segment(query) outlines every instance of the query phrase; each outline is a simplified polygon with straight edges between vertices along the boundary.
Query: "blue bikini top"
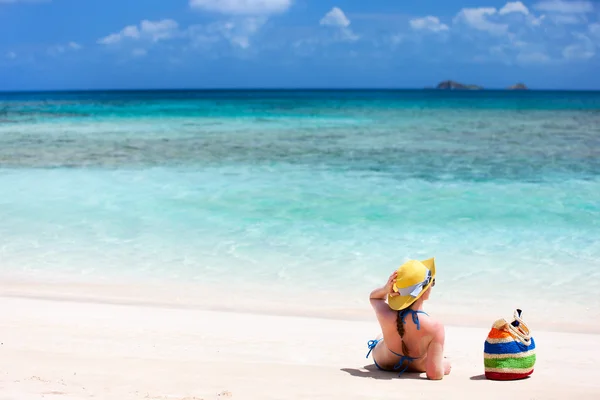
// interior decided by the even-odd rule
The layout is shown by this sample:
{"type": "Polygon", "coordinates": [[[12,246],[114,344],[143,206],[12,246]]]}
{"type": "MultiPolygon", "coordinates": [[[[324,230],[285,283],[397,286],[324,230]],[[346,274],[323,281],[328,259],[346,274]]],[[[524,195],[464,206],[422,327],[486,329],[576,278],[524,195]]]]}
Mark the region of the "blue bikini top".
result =
{"type": "MultiPolygon", "coordinates": [[[[407,322],[405,321],[407,314],[411,314],[412,320],[416,326],[418,331],[420,328],[420,322],[417,314],[422,314],[429,315],[423,311],[415,311],[411,309],[404,309],[406,310],[399,311],[398,314],[401,319],[403,325],[407,322]]],[[[392,353],[400,357],[400,359],[393,368],[395,371],[401,368],[405,361],[407,362],[405,367],[399,372],[399,376],[407,370],[411,362],[420,358],[421,357],[411,357],[394,352],[390,349],[392,353]]]]}

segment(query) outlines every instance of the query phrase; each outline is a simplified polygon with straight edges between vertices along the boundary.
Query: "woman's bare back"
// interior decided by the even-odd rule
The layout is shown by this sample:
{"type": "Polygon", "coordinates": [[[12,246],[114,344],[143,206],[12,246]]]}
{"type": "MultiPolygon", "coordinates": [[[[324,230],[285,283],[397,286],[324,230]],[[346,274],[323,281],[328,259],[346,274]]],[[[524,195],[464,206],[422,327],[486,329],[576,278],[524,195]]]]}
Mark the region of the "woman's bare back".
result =
{"type": "Polygon", "coordinates": [[[408,370],[413,371],[426,372],[426,363],[428,351],[437,334],[439,337],[440,324],[436,323],[433,319],[421,310],[409,310],[399,317],[404,320],[404,336],[400,337],[397,326],[398,312],[388,308],[381,310],[383,315],[378,316],[382,328],[383,340],[379,342],[373,351],[373,355],[377,362],[382,368],[391,370],[396,369],[402,370],[408,362],[408,370]],[[402,366],[397,365],[400,360],[404,361],[402,366]],[[402,356],[411,357],[408,359],[402,360],[402,356]]]}
{"type": "Polygon", "coordinates": [[[370,296],[370,301],[380,325],[382,334],[378,339],[382,337],[372,348],[373,359],[376,365],[382,369],[393,371],[401,371],[405,370],[419,372],[426,372],[428,378],[437,380],[450,373],[450,364],[444,360],[443,352],[444,350],[445,332],[443,324],[428,316],[423,310],[423,302],[429,298],[431,287],[424,291],[423,295],[419,298],[409,307],[400,311],[393,310],[385,301],[387,294],[391,292],[391,283],[396,281],[393,273],[387,284],[381,288],[374,290],[370,296]]]}

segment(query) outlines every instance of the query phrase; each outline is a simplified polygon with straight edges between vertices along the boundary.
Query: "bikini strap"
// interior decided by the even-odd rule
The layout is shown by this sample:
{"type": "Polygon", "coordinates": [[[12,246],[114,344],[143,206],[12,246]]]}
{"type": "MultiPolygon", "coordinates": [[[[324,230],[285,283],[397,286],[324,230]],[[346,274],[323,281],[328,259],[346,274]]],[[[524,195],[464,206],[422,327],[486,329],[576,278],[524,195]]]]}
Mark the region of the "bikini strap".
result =
{"type": "Polygon", "coordinates": [[[395,365],[392,369],[397,370],[401,368],[405,361],[408,361],[405,367],[400,371],[398,376],[401,376],[408,368],[411,362],[415,360],[416,359],[408,356],[402,356],[399,361],[395,365]]]}
{"type": "Polygon", "coordinates": [[[366,356],[366,358],[368,358],[371,352],[376,346],[381,339],[375,340],[369,340],[368,343],[368,348],[369,350],[366,356]]]}
{"type": "Polygon", "coordinates": [[[419,313],[423,314],[428,315],[426,312],[422,311],[415,311],[411,309],[404,309],[406,310],[399,311],[399,316],[401,317],[402,323],[403,324],[407,323],[406,322],[405,320],[406,316],[407,312],[408,313],[412,314],[412,319],[415,324],[417,328],[417,330],[420,330],[420,324],[418,316],[419,313]]]}

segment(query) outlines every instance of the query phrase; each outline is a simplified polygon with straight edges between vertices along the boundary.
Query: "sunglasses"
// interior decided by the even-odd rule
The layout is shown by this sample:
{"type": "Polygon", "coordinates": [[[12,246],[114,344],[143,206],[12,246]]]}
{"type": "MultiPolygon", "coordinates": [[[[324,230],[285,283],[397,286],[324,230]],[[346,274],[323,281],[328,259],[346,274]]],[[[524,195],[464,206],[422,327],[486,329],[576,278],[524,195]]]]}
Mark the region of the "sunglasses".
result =
{"type": "Polygon", "coordinates": [[[424,283],[423,282],[423,287],[427,286],[431,281],[431,287],[434,287],[436,282],[435,278],[432,279],[430,270],[429,272],[428,270],[428,274],[426,279],[424,283]]]}

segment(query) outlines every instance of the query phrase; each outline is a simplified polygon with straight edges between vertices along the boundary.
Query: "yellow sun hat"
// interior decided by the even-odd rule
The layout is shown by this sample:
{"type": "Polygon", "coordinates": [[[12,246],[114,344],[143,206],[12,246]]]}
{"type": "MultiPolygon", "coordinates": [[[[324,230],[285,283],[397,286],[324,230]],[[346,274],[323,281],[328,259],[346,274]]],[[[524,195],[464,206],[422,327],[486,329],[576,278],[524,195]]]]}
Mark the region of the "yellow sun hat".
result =
{"type": "Polygon", "coordinates": [[[388,293],[388,304],[392,310],[402,310],[408,307],[421,297],[426,290],[432,285],[436,274],[434,257],[425,261],[409,260],[397,269],[397,275],[396,282],[393,286],[393,291],[400,294],[392,297],[388,293]]]}

